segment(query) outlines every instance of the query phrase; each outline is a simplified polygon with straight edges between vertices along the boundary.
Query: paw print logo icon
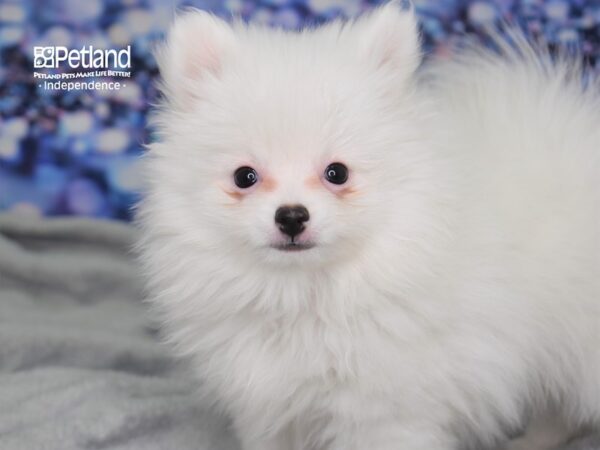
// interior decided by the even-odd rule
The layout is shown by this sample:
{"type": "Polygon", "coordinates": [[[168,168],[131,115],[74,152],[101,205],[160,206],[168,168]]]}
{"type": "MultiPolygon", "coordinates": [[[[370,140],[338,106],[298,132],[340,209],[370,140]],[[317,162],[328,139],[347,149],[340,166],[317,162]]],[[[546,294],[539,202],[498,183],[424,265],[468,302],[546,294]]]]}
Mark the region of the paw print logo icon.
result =
{"type": "Polygon", "coordinates": [[[54,68],[54,47],[39,47],[35,46],[34,49],[34,68],[54,68]]]}

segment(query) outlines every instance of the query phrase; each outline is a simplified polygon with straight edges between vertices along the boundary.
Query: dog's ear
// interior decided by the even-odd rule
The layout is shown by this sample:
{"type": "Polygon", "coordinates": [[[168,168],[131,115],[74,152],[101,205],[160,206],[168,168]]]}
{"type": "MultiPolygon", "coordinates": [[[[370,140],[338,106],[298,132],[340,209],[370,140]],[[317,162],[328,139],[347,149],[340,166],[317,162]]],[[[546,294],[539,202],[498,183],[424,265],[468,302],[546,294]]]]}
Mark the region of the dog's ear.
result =
{"type": "Polygon", "coordinates": [[[190,108],[194,100],[202,96],[202,81],[212,77],[219,77],[224,59],[233,52],[236,42],[235,35],[230,25],[226,22],[206,12],[198,10],[191,10],[179,15],[175,20],[167,36],[166,43],[155,52],[162,79],[162,89],[169,97],[169,101],[185,110],[190,108]]]}
{"type": "Polygon", "coordinates": [[[421,57],[419,33],[414,8],[409,1],[393,0],[369,14],[359,18],[355,24],[357,31],[360,56],[375,68],[388,68],[396,73],[408,76],[412,74],[420,64],[421,57]]]}

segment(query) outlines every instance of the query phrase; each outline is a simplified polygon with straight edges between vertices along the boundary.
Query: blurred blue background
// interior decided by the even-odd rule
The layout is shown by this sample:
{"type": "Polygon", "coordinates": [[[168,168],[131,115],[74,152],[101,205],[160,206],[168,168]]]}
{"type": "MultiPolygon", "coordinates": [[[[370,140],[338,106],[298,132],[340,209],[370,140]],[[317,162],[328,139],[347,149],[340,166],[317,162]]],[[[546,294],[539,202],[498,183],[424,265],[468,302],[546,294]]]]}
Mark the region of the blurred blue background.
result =
{"type": "MultiPolygon", "coordinates": [[[[339,16],[348,17],[356,15],[382,2],[375,0],[169,0],[0,0],[0,209],[12,209],[47,215],[79,215],[130,219],[140,182],[137,159],[152,136],[145,126],[148,109],[158,96],[153,82],[158,72],[151,53],[152,45],[162,37],[177,7],[192,6],[211,11],[225,19],[237,14],[245,19],[294,30],[308,23],[319,23],[339,16]],[[40,89],[33,77],[32,48],[37,45],[62,45],[72,48],[93,45],[98,48],[121,48],[132,45],[132,79],[120,91],[56,91],[40,89]]],[[[600,0],[414,0],[420,18],[427,51],[431,53],[446,53],[450,45],[466,33],[479,33],[485,25],[504,19],[520,23],[527,32],[542,37],[553,47],[565,45],[579,50],[594,69],[600,72],[600,0]]]]}

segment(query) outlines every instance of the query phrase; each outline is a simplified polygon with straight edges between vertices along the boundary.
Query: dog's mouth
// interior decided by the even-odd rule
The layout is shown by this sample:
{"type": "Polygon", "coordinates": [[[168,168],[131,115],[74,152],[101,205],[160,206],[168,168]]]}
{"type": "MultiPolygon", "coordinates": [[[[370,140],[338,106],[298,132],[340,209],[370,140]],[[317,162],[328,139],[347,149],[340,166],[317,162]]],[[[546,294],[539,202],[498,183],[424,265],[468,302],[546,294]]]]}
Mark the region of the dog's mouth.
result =
{"type": "Polygon", "coordinates": [[[298,242],[293,240],[287,241],[289,242],[280,243],[272,245],[274,249],[286,252],[298,252],[311,249],[316,245],[311,242],[298,242]]]}

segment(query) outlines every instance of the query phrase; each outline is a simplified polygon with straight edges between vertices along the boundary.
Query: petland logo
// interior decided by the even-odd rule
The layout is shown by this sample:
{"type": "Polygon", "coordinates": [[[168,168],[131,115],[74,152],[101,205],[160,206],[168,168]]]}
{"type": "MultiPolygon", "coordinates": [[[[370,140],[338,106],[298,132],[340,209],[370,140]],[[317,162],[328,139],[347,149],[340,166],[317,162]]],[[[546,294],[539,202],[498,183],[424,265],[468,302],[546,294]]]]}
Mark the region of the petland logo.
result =
{"type": "Polygon", "coordinates": [[[131,47],[118,51],[113,49],[107,50],[95,49],[91,46],[68,50],[65,46],[47,47],[36,46],[34,49],[34,68],[59,68],[62,62],[66,62],[70,68],[99,69],[112,67],[114,68],[129,69],[131,64],[131,47]]]}
{"type": "Polygon", "coordinates": [[[131,72],[123,69],[131,69],[131,46],[121,50],[109,49],[95,49],[92,45],[79,49],[69,49],[63,46],[34,46],[33,51],[33,63],[34,69],[58,69],[59,73],[52,73],[34,72],[34,78],[44,80],[51,80],[37,85],[45,89],[60,90],[84,90],[88,89],[107,90],[118,90],[126,85],[116,81],[108,81],[100,82],[95,79],[105,77],[115,78],[116,77],[127,78],[131,77],[131,72]],[[63,80],[73,80],[87,77],[87,82],[77,81],[59,81],[63,80]],[[73,69],[87,69],[87,71],[73,71],[73,69]]]}

